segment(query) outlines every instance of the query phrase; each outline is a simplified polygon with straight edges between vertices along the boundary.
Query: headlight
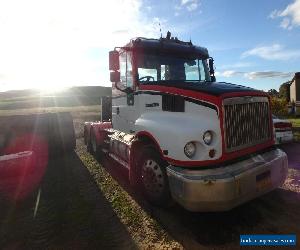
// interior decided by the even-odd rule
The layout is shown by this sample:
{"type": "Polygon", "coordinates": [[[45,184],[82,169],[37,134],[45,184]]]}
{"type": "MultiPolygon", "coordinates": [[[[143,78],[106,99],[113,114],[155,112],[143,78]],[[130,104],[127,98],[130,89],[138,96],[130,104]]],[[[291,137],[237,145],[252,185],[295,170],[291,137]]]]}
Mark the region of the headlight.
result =
{"type": "Polygon", "coordinates": [[[192,158],[195,154],[196,150],[196,146],[194,142],[189,142],[185,145],[184,150],[184,152],[187,157],[192,158]]]}
{"type": "Polygon", "coordinates": [[[210,145],[212,141],[213,137],[212,132],[210,131],[206,131],[203,136],[203,141],[204,141],[206,145],[210,145]]]}

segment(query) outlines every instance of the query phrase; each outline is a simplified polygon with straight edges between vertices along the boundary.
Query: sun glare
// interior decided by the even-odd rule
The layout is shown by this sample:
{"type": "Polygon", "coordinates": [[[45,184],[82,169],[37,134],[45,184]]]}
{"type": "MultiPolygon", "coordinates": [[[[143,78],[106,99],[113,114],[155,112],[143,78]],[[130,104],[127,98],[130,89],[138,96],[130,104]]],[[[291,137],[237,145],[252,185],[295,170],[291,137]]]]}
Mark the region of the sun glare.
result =
{"type": "Polygon", "coordinates": [[[104,5],[101,1],[93,0],[88,0],[86,4],[82,1],[63,0],[43,1],[29,0],[25,2],[20,0],[17,5],[19,12],[15,11],[16,5],[13,1],[4,1],[0,4],[0,27],[1,31],[0,50],[0,90],[19,89],[38,89],[45,93],[59,92],[67,85],[110,85],[107,60],[108,51],[115,46],[121,46],[128,42],[131,37],[144,36],[155,37],[158,30],[158,19],[149,19],[140,10],[142,2],[138,0],[123,0],[107,1],[104,5]],[[123,17],[120,19],[111,17],[112,12],[114,17],[123,17]],[[1,28],[4,23],[5,30],[1,28]]]}
{"type": "Polygon", "coordinates": [[[70,88],[70,86],[53,86],[45,85],[47,86],[42,86],[35,88],[34,89],[39,91],[41,95],[53,95],[53,94],[61,92],[66,90],[70,88]]]}

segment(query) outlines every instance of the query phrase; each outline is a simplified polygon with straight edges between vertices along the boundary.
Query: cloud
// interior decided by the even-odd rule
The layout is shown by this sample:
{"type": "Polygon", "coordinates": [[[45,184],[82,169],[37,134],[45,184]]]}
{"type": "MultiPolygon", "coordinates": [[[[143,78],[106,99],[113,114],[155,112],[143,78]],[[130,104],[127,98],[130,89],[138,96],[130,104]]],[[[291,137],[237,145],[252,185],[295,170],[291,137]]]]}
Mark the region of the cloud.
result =
{"type": "Polygon", "coordinates": [[[286,29],[291,30],[292,28],[292,26],[290,26],[290,19],[288,18],[284,18],[280,24],[280,27],[286,29]]]}
{"type": "Polygon", "coordinates": [[[269,16],[269,17],[273,19],[278,18],[283,18],[280,24],[280,27],[284,29],[290,30],[294,28],[295,27],[300,26],[300,0],[294,0],[294,2],[290,4],[283,10],[273,10],[269,16]]]}
{"type": "Polygon", "coordinates": [[[247,62],[239,62],[231,64],[227,64],[219,66],[218,65],[218,69],[225,69],[232,68],[230,69],[235,68],[244,68],[253,66],[253,63],[247,62]]]}
{"type": "Polygon", "coordinates": [[[114,35],[121,35],[128,34],[129,30],[127,29],[123,29],[125,30],[116,30],[111,33],[114,35]]]}
{"type": "Polygon", "coordinates": [[[241,77],[247,78],[251,80],[265,78],[292,78],[294,74],[294,72],[290,72],[272,71],[256,71],[248,72],[229,70],[225,70],[227,71],[220,72],[216,72],[216,76],[220,77],[220,76],[224,77],[229,78],[237,76],[243,76],[241,77]]]}
{"type": "Polygon", "coordinates": [[[222,76],[228,78],[235,76],[241,75],[245,72],[241,72],[232,70],[228,70],[221,72],[218,71],[214,74],[217,76],[222,76]]]}
{"type": "MultiPolygon", "coordinates": [[[[184,8],[188,11],[190,12],[193,11],[197,10],[200,5],[200,1],[198,0],[181,0],[179,5],[175,5],[175,10],[178,11],[182,9],[183,8],[184,8]]],[[[179,14],[177,11],[175,14],[179,15],[179,14]]]]}
{"type": "Polygon", "coordinates": [[[281,11],[275,10],[274,10],[270,13],[269,18],[273,19],[277,17],[278,17],[278,16],[280,12],[281,11]]]}
{"type": "Polygon", "coordinates": [[[266,78],[289,78],[293,77],[294,73],[295,72],[289,72],[271,71],[264,71],[260,72],[253,72],[245,73],[244,76],[249,79],[266,78]]]}
{"type": "Polygon", "coordinates": [[[232,70],[226,70],[228,71],[224,71],[223,74],[224,77],[229,77],[236,76],[241,74],[241,72],[237,72],[232,70]]]}
{"type": "Polygon", "coordinates": [[[266,46],[259,46],[252,49],[244,52],[241,57],[243,58],[251,56],[257,56],[264,59],[269,60],[286,60],[295,59],[300,57],[300,50],[291,50],[285,49],[282,45],[278,44],[272,44],[274,45],[266,46]]]}

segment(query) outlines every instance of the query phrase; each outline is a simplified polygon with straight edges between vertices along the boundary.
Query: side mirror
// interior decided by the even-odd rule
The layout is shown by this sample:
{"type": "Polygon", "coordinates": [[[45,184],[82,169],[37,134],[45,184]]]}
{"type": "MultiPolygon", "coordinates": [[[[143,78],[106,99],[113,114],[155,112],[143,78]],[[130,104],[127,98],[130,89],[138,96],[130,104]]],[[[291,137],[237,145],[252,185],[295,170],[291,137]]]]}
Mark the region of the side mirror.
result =
{"type": "Polygon", "coordinates": [[[215,73],[214,68],[214,60],[211,56],[208,60],[209,66],[209,72],[211,77],[211,81],[214,82],[216,81],[216,78],[214,74],[215,73]]]}
{"type": "Polygon", "coordinates": [[[209,71],[212,76],[214,73],[214,59],[210,57],[209,60],[209,71]]]}
{"type": "Polygon", "coordinates": [[[109,54],[109,70],[114,71],[118,71],[120,69],[119,58],[119,52],[115,50],[114,51],[110,51],[109,54]]]}
{"type": "Polygon", "coordinates": [[[110,71],[110,81],[112,82],[116,82],[114,83],[120,82],[120,72],[116,71],[112,71],[111,73],[110,71]]]}

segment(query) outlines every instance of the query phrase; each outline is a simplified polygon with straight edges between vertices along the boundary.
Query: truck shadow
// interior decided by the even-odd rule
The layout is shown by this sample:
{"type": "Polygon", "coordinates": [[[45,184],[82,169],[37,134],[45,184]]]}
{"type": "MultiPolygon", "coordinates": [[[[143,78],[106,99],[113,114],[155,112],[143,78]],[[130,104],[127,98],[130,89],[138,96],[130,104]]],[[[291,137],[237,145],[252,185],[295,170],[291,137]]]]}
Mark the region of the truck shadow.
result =
{"type": "Polygon", "coordinates": [[[300,148],[300,143],[298,142],[292,142],[294,143],[290,143],[279,145],[278,147],[287,153],[288,156],[289,168],[291,168],[295,169],[300,170],[300,154],[299,156],[300,148]]]}
{"type": "Polygon", "coordinates": [[[45,176],[37,191],[20,204],[1,204],[0,211],[0,247],[6,249],[44,249],[48,248],[55,249],[135,249],[137,248],[125,226],[121,222],[85,167],[74,151],[68,155],[54,159],[49,162],[45,176]]]}
{"type": "Polygon", "coordinates": [[[164,229],[169,232],[171,236],[182,244],[186,249],[196,249],[202,246],[211,247],[229,247],[229,249],[239,248],[239,240],[241,234],[279,234],[284,233],[288,234],[293,233],[300,234],[300,194],[298,193],[286,190],[280,188],[272,192],[236,208],[226,212],[210,213],[200,213],[190,212],[177,205],[167,209],[158,208],[149,204],[138,191],[133,189],[129,184],[126,170],[116,163],[106,158],[101,161],[102,165],[111,175],[136,201],[149,215],[159,222],[164,229]]]}

